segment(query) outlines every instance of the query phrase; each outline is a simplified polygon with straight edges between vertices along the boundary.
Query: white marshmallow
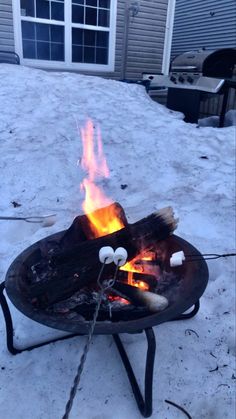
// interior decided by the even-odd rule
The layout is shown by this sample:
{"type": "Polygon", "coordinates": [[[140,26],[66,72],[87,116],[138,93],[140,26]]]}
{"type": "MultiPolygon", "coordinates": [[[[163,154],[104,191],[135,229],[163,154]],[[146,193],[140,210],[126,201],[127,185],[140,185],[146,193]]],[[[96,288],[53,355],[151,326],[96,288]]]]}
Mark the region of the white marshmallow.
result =
{"type": "Polygon", "coordinates": [[[151,312],[155,312],[164,310],[168,305],[169,303],[167,298],[163,296],[147,291],[139,291],[142,292],[142,302],[146,304],[145,305],[151,312]]]}
{"type": "Polygon", "coordinates": [[[99,251],[99,259],[101,263],[109,264],[109,263],[113,262],[114,256],[114,251],[112,247],[108,246],[103,246],[99,251]]]}
{"type": "Polygon", "coordinates": [[[128,254],[125,248],[121,247],[120,247],[116,249],[114,253],[114,263],[119,266],[123,266],[126,262],[127,260],[128,254]]]}
{"type": "Polygon", "coordinates": [[[56,215],[52,215],[50,216],[45,216],[45,218],[43,220],[41,225],[43,226],[41,227],[49,227],[55,224],[56,220],[56,215]]]}
{"type": "Polygon", "coordinates": [[[183,262],[184,260],[185,262],[185,256],[183,251],[181,251],[173,253],[170,259],[170,266],[172,267],[181,266],[183,262]]]}

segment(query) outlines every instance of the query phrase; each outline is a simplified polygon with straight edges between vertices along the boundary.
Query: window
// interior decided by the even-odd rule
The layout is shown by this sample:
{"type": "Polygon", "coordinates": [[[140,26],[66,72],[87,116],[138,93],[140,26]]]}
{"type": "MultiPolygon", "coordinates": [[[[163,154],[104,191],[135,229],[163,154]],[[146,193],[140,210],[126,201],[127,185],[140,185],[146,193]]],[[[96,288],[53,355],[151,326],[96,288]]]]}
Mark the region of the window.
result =
{"type": "Polygon", "coordinates": [[[108,62],[109,38],[109,30],[108,32],[110,17],[110,0],[72,0],[72,62],[102,64],[106,65],[108,62]],[[102,30],[81,29],[82,24],[84,26],[88,25],[96,27],[100,27],[107,28],[102,30]],[[77,27],[73,24],[79,24],[80,27],[77,27]]]}
{"type": "Polygon", "coordinates": [[[20,0],[20,2],[21,16],[25,16],[37,18],[49,19],[53,19],[57,20],[64,21],[64,0],[20,0]]]}
{"type": "Polygon", "coordinates": [[[102,32],[77,28],[72,28],[72,62],[78,62],[102,64],[107,64],[108,60],[108,32],[102,32]]]}
{"type": "Polygon", "coordinates": [[[23,53],[23,57],[26,58],[38,59],[42,60],[63,61],[64,59],[64,27],[62,26],[52,25],[39,23],[35,23],[24,21],[22,21],[22,31],[23,53]]]}
{"type": "Polygon", "coordinates": [[[23,59],[47,60],[52,61],[63,61],[65,60],[64,11],[64,0],[21,0],[20,3],[21,23],[22,45],[23,59]],[[58,21],[59,24],[51,24],[52,19],[54,21],[58,21]]]}
{"type": "Polygon", "coordinates": [[[117,0],[17,0],[13,2],[14,8],[14,23],[18,31],[16,38],[18,41],[16,47],[16,52],[20,55],[22,64],[37,65],[48,67],[77,68],[92,70],[112,71],[114,67],[115,34],[116,16],[116,10],[117,0]]]}

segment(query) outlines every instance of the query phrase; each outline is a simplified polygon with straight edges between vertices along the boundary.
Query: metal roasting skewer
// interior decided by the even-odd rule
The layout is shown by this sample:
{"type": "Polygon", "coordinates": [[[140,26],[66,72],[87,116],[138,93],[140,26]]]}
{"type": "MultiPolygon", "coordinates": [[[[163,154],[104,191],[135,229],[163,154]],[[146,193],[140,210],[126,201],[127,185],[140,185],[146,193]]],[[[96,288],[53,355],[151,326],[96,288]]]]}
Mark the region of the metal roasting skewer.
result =
{"type": "Polygon", "coordinates": [[[70,395],[66,405],[65,412],[62,419],[69,419],[70,412],[72,407],[73,403],[80,380],[86,360],[87,356],[90,346],[98,316],[100,307],[104,293],[108,289],[112,287],[117,278],[118,272],[120,267],[118,259],[117,262],[115,271],[113,279],[109,280],[106,284],[102,284],[101,280],[104,269],[106,262],[107,258],[106,256],[103,260],[101,268],[97,279],[97,283],[100,289],[97,303],[93,318],[91,322],[88,334],[87,339],[80,361],[74,381],[70,391],[70,395]]]}
{"type": "MultiPolygon", "coordinates": [[[[211,260],[220,258],[224,258],[229,257],[236,256],[236,253],[218,254],[214,254],[208,253],[210,254],[201,254],[201,256],[188,254],[186,255],[185,256],[185,262],[192,262],[202,260],[202,258],[205,260],[211,260]]],[[[162,262],[161,263],[160,259],[148,260],[144,260],[140,259],[134,262],[136,263],[134,264],[139,265],[160,266],[162,262]]]]}
{"type": "MultiPolygon", "coordinates": [[[[204,254],[200,255],[205,259],[203,260],[211,260],[220,258],[224,258],[229,257],[236,256],[236,253],[227,253],[225,254],[204,254]]],[[[185,255],[186,259],[186,262],[197,261],[201,259],[201,258],[196,255],[192,255],[188,254],[190,255],[185,255]]]]}
{"type": "Polygon", "coordinates": [[[45,227],[50,226],[54,224],[56,220],[56,214],[49,214],[51,215],[39,216],[20,217],[10,216],[0,216],[0,221],[3,220],[15,221],[19,220],[20,221],[24,221],[30,223],[38,223],[45,227]]]}

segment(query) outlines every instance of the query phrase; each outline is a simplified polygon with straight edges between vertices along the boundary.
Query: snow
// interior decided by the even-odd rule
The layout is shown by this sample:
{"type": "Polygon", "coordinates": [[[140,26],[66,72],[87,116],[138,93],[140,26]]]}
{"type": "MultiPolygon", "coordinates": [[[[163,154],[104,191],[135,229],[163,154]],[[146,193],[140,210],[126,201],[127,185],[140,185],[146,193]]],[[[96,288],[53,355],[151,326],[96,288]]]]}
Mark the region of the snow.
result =
{"type": "MultiPolygon", "coordinates": [[[[206,126],[217,127],[219,126],[219,116],[212,116],[208,117],[199,119],[198,124],[202,127],[206,126]]],[[[224,127],[232,126],[236,126],[236,110],[232,109],[225,114],[224,125],[224,127]]]]}
{"type": "MultiPolygon", "coordinates": [[[[17,221],[0,221],[0,273],[2,282],[10,264],[19,253],[37,240],[69,227],[75,215],[82,213],[81,206],[83,198],[79,186],[84,174],[76,162],[81,158],[82,148],[79,130],[90,117],[101,130],[105,153],[110,170],[110,179],[99,182],[106,193],[125,208],[129,221],[133,222],[157,209],[171,205],[179,215],[180,220],[177,233],[195,246],[203,253],[235,253],[235,125],[223,128],[201,127],[183,122],[182,114],[170,111],[150,99],[142,86],[69,73],[56,73],[5,64],[0,65],[0,151],[1,155],[0,214],[18,216],[57,214],[57,222],[51,227],[17,221]],[[21,206],[14,207],[14,202],[21,206]]],[[[202,298],[199,313],[191,320],[166,323],[154,328],[157,340],[153,396],[153,418],[176,419],[184,417],[182,412],[164,402],[168,399],[184,407],[195,418],[232,419],[235,415],[235,266],[235,257],[209,261],[209,284],[202,298]]],[[[52,419],[62,417],[86,338],[78,337],[14,356],[7,352],[4,320],[1,314],[0,336],[1,342],[0,419],[52,419]]],[[[110,336],[94,336],[71,413],[70,419],[111,419],[141,418],[116,349],[110,336]]],[[[14,322],[16,345],[22,346],[60,335],[60,332],[43,326],[25,317],[9,303],[14,322]]],[[[122,336],[135,368],[139,382],[143,384],[146,341],[143,334],[122,336]]]]}

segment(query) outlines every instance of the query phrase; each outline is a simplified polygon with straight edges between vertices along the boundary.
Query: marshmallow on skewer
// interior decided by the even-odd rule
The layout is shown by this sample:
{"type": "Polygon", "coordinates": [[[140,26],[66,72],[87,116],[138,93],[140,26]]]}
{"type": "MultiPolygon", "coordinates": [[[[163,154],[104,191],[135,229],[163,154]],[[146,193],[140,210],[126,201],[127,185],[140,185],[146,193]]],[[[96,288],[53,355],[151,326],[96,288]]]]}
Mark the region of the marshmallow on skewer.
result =
{"type": "Polygon", "coordinates": [[[168,305],[169,303],[166,297],[147,291],[140,291],[140,303],[142,300],[142,305],[146,306],[151,312],[155,312],[164,310],[168,305]]]}
{"type": "Polygon", "coordinates": [[[136,306],[146,307],[149,311],[154,312],[162,311],[167,307],[169,303],[167,298],[161,295],[159,295],[149,291],[144,291],[136,287],[122,282],[116,281],[112,286],[112,291],[116,294],[128,300],[136,306]]]}
{"type": "Polygon", "coordinates": [[[185,260],[185,256],[183,251],[181,251],[173,253],[170,259],[170,266],[172,267],[181,266],[185,260]]]}
{"type": "Polygon", "coordinates": [[[42,221],[41,226],[44,227],[49,227],[55,224],[56,220],[56,215],[53,215],[49,216],[45,216],[45,217],[42,221]]]}
{"type": "Polygon", "coordinates": [[[101,263],[109,264],[109,263],[113,262],[114,258],[114,251],[112,247],[108,246],[103,246],[99,251],[99,259],[101,263]]]}
{"type": "Polygon", "coordinates": [[[127,260],[128,254],[125,248],[121,247],[119,247],[115,250],[114,255],[114,263],[119,266],[123,266],[125,264],[127,260]]]}

